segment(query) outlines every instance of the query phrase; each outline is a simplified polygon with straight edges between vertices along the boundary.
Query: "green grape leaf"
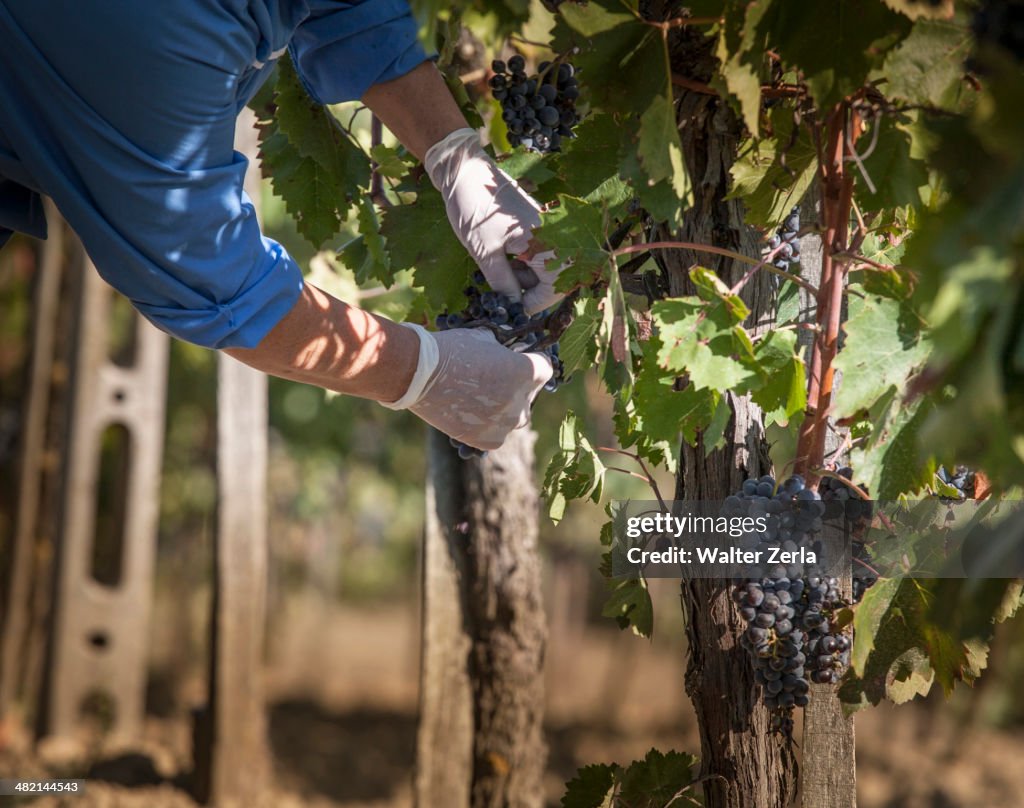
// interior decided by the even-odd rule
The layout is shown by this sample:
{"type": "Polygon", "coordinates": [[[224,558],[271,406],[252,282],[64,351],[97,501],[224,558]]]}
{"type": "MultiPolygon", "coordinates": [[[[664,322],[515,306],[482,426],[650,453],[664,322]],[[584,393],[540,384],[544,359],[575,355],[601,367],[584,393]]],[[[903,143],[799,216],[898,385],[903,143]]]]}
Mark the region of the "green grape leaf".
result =
{"type": "Polygon", "coordinates": [[[602,609],[602,616],[615,619],[621,629],[630,628],[634,634],[648,639],[653,633],[653,606],[646,582],[639,578],[629,578],[616,583],[610,582],[612,588],[602,609]]]}
{"type": "Polygon", "coordinates": [[[394,282],[394,274],[391,270],[389,257],[384,239],[381,234],[376,212],[372,201],[367,195],[359,200],[357,208],[357,221],[359,236],[348,243],[340,252],[340,257],[346,266],[354,272],[356,281],[360,285],[366,284],[375,279],[385,286],[390,287],[394,282]]]}
{"type": "Polygon", "coordinates": [[[726,431],[733,414],[728,397],[724,395],[719,397],[711,420],[703,434],[703,443],[706,457],[713,451],[725,447],[726,431]]]}
{"type": "Polygon", "coordinates": [[[718,409],[721,394],[708,388],[700,389],[688,384],[676,390],[677,378],[674,374],[667,374],[660,370],[656,360],[661,345],[657,338],[652,338],[645,347],[644,356],[631,399],[635,407],[635,418],[634,429],[654,441],[678,442],[680,432],[689,445],[696,444],[699,433],[710,425],[718,409]]]}
{"type": "Polygon", "coordinates": [[[555,453],[546,472],[543,489],[548,505],[550,518],[557,523],[563,516],[568,502],[575,499],[589,499],[599,503],[603,491],[605,467],[581,429],[575,414],[571,409],[566,415],[559,430],[559,451],[555,453]]]}
{"type": "Polygon", "coordinates": [[[951,109],[956,109],[964,105],[967,99],[967,86],[964,80],[964,61],[970,50],[970,39],[967,27],[948,21],[922,20],[915,24],[909,36],[895,49],[889,53],[879,73],[887,78],[886,95],[894,99],[900,99],[912,104],[919,104],[951,109]]]}
{"type": "Polygon", "coordinates": [[[929,484],[936,470],[934,461],[922,457],[921,428],[934,408],[932,401],[921,399],[909,404],[902,401],[894,385],[883,395],[872,413],[875,417],[873,427],[863,443],[851,452],[850,462],[874,496],[884,500],[894,499],[903,494],[917,492],[929,484]]]}
{"type": "Polygon", "coordinates": [[[652,315],[659,329],[661,344],[657,363],[663,368],[679,374],[687,374],[692,385],[698,389],[709,388],[723,393],[757,380],[752,344],[741,324],[749,315],[749,310],[738,295],[732,295],[714,273],[702,268],[696,268],[689,273],[701,296],[657,301],[652,308],[652,315]]]}
{"type": "Polygon", "coordinates": [[[765,54],[756,35],[758,24],[770,3],[731,4],[724,16],[724,24],[717,42],[717,55],[721,64],[721,73],[712,78],[711,84],[724,94],[729,94],[736,100],[738,108],[749,133],[757,135],[761,110],[761,73],[765,54]]]}
{"type": "MultiPolygon", "coordinates": [[[[957,642],[986,641],[992,637],[995,623],[1005,618],[1008,606],[1012,608],[1014,601],[1019,602],[1019,596],[1013,597],[1014,591],[1019,592],[1020,582],[1008,577],[1002,578],[972,577],[966,578],[946,578],[928,582],[936,594],[928,618],[934,629],[947,635],[957,642]]],[[[1014,542],[1017,557],[1004,564],[1002,569],[1007,575],[1019,568],[1019,539],[1014,542]]],[[[965,543],[965,555],[969,552],[968,547],[976,539],[970,528],[963,528],[970,533],[965,543]]],[[[1007,530],[1004,522],[999,528],[1000,534],[1007,530]]]]}
{"type": "Polygon", "coordinates": [[[893,696],[903,701],[917,693],[925,694],[930,687],[931,677],[927,675],[928,661],[925,653],[926,641],[922,629],[922,618],[927,608],[927,591],[917,586],[922,582],[900,578],[893,583],[880,582],[866,592],[854,618],[854,646],[851,653],[852,666],[839,689],[839,695],[848,712],[893,696]],[[860,613],[867,603],[865,614],[860,613]],[[872,591],[879,587],[878,595],[872,591]]]}
{"type": "Polygon", "coordinates": [[[408,157],[401,154],[398,149],[381,144],[377,144],[370,149],[370,156],[376,164],[376,171],[380,176],[397,179],[403,177],[414,163],[408,157]]]}
{"type": "Polygon", "coordinates": [[[814,178],[817,164],[817,149],[806,127],[800,126],[794,121],[791,111],[776,107],[771,112],[771,127],[775,137],[748,140],[743,144],[730,172],[733,180],[727,199],[742,199],[746,207],[745,218],[748,223],[765,228],[776,228],[803,197],[814,178]]]}
{"type": "Polygon", "coordinates": [[[562,271],[556,283],[556,289],[567,292],[578,285],[588,286],[600,279],[608,276],[614,264],[611,254],[605,249],[607,238],[608,224],[605,211],[580,199],[560,194],[560,206],[542,214],[542,225],[534,230],[536,241],[555,251],[555,257],[548,268],[555,269],[565,262],[571,262],[570,266],[562,271]]]}
{"type": "Polygon", "coordinates": [[[796,283],[782,279],[777,298],[776,323],[780,325],[798,321],[801,313],[801,289],[796,283]]]}
{"type": "Polygon", "coordinates": [[[919,695],[926,695],[933,683],[938,682],[948,695],[957,681],[972,682],[984,668],[994,623],[993,616],[1006,597],[1009,580],[979,582],[960,578],[913,579],[901,578],[880,581],[868,591],[856,609],[850,671],[840,689],[840,696],[850,710],[877,703],[884,697],[900,704],[919,695]]]}
{"type": "Polygon", "coordinates": [[[582,78],[585,97],[598,109],[619,116],[622,151],[619,175],[630,181],[643,204],[656,219],[678,223],[681,204],[690,196],[689,180],[684,168],[673,99],[670,62],[665,31],[642,20],[634,8],[615,0],[594,0],[586,4],[563,4],[554,31],[554,47],[561,52],[578,49],[573,59],[582,78]],[[634,121],[639,115],[639,126],[623,125],[624,121],[634,121]],[[637,75],[645,75],[645,81],[638,83],[632,79],[637,75]]]}
{"type": "Polygon", "coordinates": [[[975,677],[976,664],[972,659],[967,645],[949,633],[925,622],[922,627],[927,653],[934,675],[935,681],[939,683],[947,696],[952,693],[957,680],[971,681],[975,677]]]}
{"type": "Polygon", "coordinates": [[[575,777],[566,784],[566,791],[561,800],[561,808],[612,808],[611,795],[618,769],[617,764],[594,764],[579,769],[575,777]]]}
{"type": "Polygon", "coordinates": [[[935,679],[935,673],[925,652],[918,648],[911,648],[895,659],[890,669],[890,676],[886,690],[886,697],[897,705],[905,703],[919,696],[927,696],[935,679]]]}
{"type": "Polygon", "coordinates": [[[461,310],[466,303],[463,291],[477,267],[453,233],[440,195],[426,183],[421,183],[415,202],[390,207],[383,212],[380,232],[386,238],[390,255],[390,267],[393,272],[408,269],[414,269],[414,284],[423,289],[430,310],[434,313],[445,310],[461,310]]]}
{"type": "Polygon", "coordinates": [[[366,156],[341,128],[328,109],[314,102],[307,94],[289,60],[285,57],[279,64],[274,96],[276,132],[286,140],[274,136],[273,143],[264,140],[261,151],[275,192],[285,200],[287,209],[295,218],[299,230],[316,248],[338,232],[352,207],[362,195],[362,189],[369,186],[370,166],[366,156]],[[288,156],[287,147],[293,148],[297,155],[288,156]]]}
{"type": "Polygon", "coordinates": [[[1004,594],[1004,599],[995,613],[994,618],[995,623],[1000,623],[1014,616],[1024,604],[1024,581],[1016,580],[1008,581],[1004,594]]]}
{"type": "Polygon", "coordinates": [[[621,152],[620,175],[629,181],[642,206],[657,221],[664,222],[676,228],[681,224],[684,205],[689,203],[689,199],[678,196],[667,179],[652,184],[648,182],[635,148],[631,142],[625,141],[621,152]]]}
{"type": "Polygon", "coordinates": [[[628,192],[619,176],[619,152],[623,136],[622,127],[617,123],[612,115],[596,113],[587,117],[576,129],[577,137],[563,145],[563,149],[552,162],[554,171],[560,180],[561,192],[592,202],[607,198],[609,204],[613,205],[623,200],[628,192]]]}
{"type": "Polygon", "coordinates": [[[892,605],[893,600],[900,589],[900,579],[880,579],[875,585],[867,589],[861,601],[856,607],[854,615],[854,639],[851,651],[851,667],[859,675],[863,676],[866,671],[866,665],[870,655],[875,649],[875,639],[881,625],[892,605]]]}
{"type": "Polygon", "coordinates": [[[884,392],[893,385],[903,388],[907,379],[927,360],[930,347],[929,342],[922,334],[922,323],[908,304],[888,298],[851,296],[849,321],[844,325],[846,340],[833,365],[844,375],[834,403],[837,417],[847,417],[871,408],[884,392]]]}
{"type": "Polygon", "coordinates": [[[671,68],[665,37],[660,37],[643,47],[643,63],[633,63],[629,69],[649,78],[644,84],[660,85],[657,94],[647,102],[633,108],[641,110],[636,149],[648,185],[666,180],[679,199],[687,199],[690,195],[689,179],[684,167],[671,80],[671,68]]]}
{"type": "Polygon", "coordinates": [[[1020,149],[1024,128],[1019,111],[1024,103],[1024,83],[1020,79],[1020,66],[998,48],[981,48],[973,54],[987,73],[976,103],[965,116],[945,116],[928,120],[928,127],[936,142],[928,163],[941,174],[943,203],[921,217],[907,246],[906,265],[916,271],[915,301],[931,326],[934,346],[929,372],[937,390],[956,392],[939,400],[937,409],[921,431],[924,444],[940,445],[959,461],[982,467],[1005,487],[1024,481],[1024,349],[1020,325],[1022,321],[1021,246],[1024,240],[1024,160],[1020,149]]]}
{"type": "Polygon", "coordinates": [[[272,191],[284,201],[286,210],[293,218],[299,233],[316,248],[339,232],[342,225],[343,211],[348,212],[348,200],[338,194],[331,175],[310,158],[301,156],[281,132],[265,135],[260,148],[261,165],[265,174],[269,175],[272,191]]]}
{"type": "Polygon", "coordinates": [[[619,799],[622,806],[650,806],[656,808],[672,805],[677,806],[697,806],[701,804],[696,794],[685,794],[686,790],[693,782],[693,770],[698,760],[692,755],[671,751],[664,754],[652,748],[641,761],[635,761],[622,773],[619,799]]]}
{"type": "Polygon", "coordinates": [[[752,399],[764,410],[765,425],[775,423],[785,425],[791,417],[805,409],[807,400],[806,368],[798,353],[796,331],[776,331],[771,332],[755,345],[755,357],[761,384],[753,390],[752,399]]]}
{"type": "Polygon", "coordinates": [[[912,152],[911,138],[907,131],[890,118],[884,117],[874,123],[879,131],[867,133],[857,144],[860,148],[870,141],[871,152],[863,161],[863,175],[857,178],[858,200],[866,210],[877,210],[919,205],[921,201],[920,187],[928,185],[928,172],[923,160],[916,159],[912,152]],[[875,190],[867,188],[869,178],[875,190]]]}
{"type": "Polygon", "coordinates": [[[556,177],[556,173],[552,169],[552,164],[542,155],[536,152],[521,150],[516,151],[500,156],[496,161],[500,168],[523,185],[538,187],[547,185],[549,181],[556,177]]]}
{"type": "Polygon", "coordinates": [[[758,25],[758,32],[771,43],[786,65],[802,72],[812,95],[822,109],[831,107],[863,86],[874,67],[880,65],[886,54],[909,34],[913,23],[906,17],[893,11],[877,0],[834,0],[826,3],[798,4],[782,2],[773,3],[758,25]]]}
{"type": "Polygon", "coordinates": [[[949,19],[953,17],[954,11],[954,0],[883,0],[889,8],[904,15],[913,20],[928,19],[949,19]]]}
{"type": "Polygon", "coordinates": [[[597,337],[602,320],[602,316],[598,309],[599,301],[593,297],[578,301],[574,305],[574,320],[559,339],[559,357],[563,363],[565,376],[593,366],[596,362],[599,352],[597,337]]]}
{"type": "Polygon", "coordinates": [[[641,19],[635,10],[616,0],[595,0],[584,5],[572,3],[562,5],[559,10],[559,18],[553,31],[553,48],[562,53],[578,48],[573,60],[585,82],[586,97],[596,106],[610,110],[616,109],[634,93],[639,92],[641,96],[631,109],[643,109],[655,91],[630,79],[629,63],[646,49],[655,46],[654,39],[660,33],[641,19]]]}

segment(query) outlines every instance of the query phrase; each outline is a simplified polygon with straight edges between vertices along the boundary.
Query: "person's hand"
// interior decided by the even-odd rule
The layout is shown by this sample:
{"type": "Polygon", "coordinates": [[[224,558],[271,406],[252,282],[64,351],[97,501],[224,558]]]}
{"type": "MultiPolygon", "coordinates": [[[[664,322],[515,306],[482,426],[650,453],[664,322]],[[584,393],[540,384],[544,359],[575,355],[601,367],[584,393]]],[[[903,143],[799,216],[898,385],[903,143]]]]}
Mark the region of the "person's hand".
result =
{"type": "Polygon", "coordinates": [[[437,333],[428,332],[420,326],[405,323],[420,335],[419,361],[408,391],[397,401],[383,405],[392,409],[408,409],[431,425],[460,442],[484,451],[499,448],[510,432],[527,424],[533,399],[553,374],[551,363],[545,356],[533,353],[517,353],[500,345],[491,332],[481,329],[454,329],[437,333]]]}
{"type": "Polygon", "coordinates": [[[558,272],[545,269],[545,262],[553,257],[551,250],[524,258],[518,269],[513,268],[507,255],[520,256],[529,250],[532,229],[540,224],[539,205],[512,179],[498,168],[482,147],[475,130],[464,128],[453,132],[430,148],[424,157],[424,165],[433,183],[444,199],[448,217],[456,234],[480,268],[492,289],[522,303],[528,313],[536,313],[558,301],[563,296],[553,290],[558,272]]]}

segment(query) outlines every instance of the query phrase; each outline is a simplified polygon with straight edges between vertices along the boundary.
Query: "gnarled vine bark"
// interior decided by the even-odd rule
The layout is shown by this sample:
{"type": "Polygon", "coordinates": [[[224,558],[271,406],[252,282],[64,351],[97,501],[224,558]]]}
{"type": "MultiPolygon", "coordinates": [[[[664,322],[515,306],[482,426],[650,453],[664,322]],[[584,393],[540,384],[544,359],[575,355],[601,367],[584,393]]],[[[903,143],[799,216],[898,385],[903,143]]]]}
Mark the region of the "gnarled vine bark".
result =
{"type": "MultiPolygon", "coordinates": [[[[700,729],[705,798],[708,808],[782,808],[791,804],[796,792],[796,761],[791,741],[771,731],[771,716],[761,703],[747,651],[738,644],[743,627],[725,580],[695,580],[682,582],[681,603],[687,618],[688,664],[684,683],[696,711],[700,729]]],[[[729,186],[729,174],[742,133],[742,123],[719,97],[683,88],[676,107],[686,169],[692,181],[694,200],[678,232],[661,231],[653,238],[681,240],[723,247],[753,257],[759,254],[757,234],[744,224],[742,201],[725,199],[729,186]]],[[[693,446],[683,443],[675,497],[681,500],[720,500],[739,489],[744,479],[768,472],[770,465],[760,409],[747,397],[728,394],[732,412],[723,447],[706,454],[702,441],[693,446]]],[[[673,295],[694,294],[687,272],[694,264],[713,268],[731,287],[749,268],[723,257],[680,250],[659,252],[658,259],[673,295]]],[[[670,46],[674,72],[686,79],[706,85],[715,67],[712,42],[698,32],[682,29],[673,33],[670,46]]],[[[773,300],[768,273],[757,273],[741,292],[752,313],[751,323],[761,322],[771,315],[773,300]]],[[[668,6],[650,2],[645,9],[650,18],[663,18],[668,6]]]]}

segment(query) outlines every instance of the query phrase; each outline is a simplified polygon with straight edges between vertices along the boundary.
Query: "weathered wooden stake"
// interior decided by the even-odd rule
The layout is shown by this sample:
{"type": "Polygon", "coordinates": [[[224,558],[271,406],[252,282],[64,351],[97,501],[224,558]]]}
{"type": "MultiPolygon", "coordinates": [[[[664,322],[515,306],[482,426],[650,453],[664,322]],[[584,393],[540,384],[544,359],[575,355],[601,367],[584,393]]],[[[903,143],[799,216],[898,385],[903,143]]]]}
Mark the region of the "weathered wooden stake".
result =
{"type": "Polygon", "coordinates": [[[0,715],[7,715],[15,706],[24,683],[25,671],[23,656],[26,652],[28,626],[30,619],[33,570],[33,556],[42,490],[46,433],[57,326],[58,297],[65,261],[64,223],[53,204],[46,200],[49,239],[42,246],[35,295],[31,363],[21,439],[18,498],[15,519],[16,530],[11,548],[10,587],[0,623],[0,715]]]}
{"type": "MultiPolygon", "coordinates": [[[[209,704],[197,715],[194,791],[197,798],[223,808],[256,806],[266,801],[270,772],[263,681],[264,645],[268,575],[267,494],[268,418],[267,377],[222,353],[218,357],[217,448],[218,515],[214,554],[214,592],[211,625],[209,704]]],[[[236,148],[251,158],[245,186],[252,200],[259,200],[259,173],[255,164],[256,144],[253,116],[248,111],[239,118],[236,148]]]]}
{"type": "Polygon", "coordinates": [[[542,732],[544,694],[543,663],[546,638],[537,543],[538,499],[533,466],[533,433],[523,429],[511,435],[504,446],[481,461],[459,461],[445,436],[432,431],[429,443],[428,523],[424,561],[423,649],[416,803],[419,807],[538,808],[543,804],[542,782],[546,752],[542,732]]]}

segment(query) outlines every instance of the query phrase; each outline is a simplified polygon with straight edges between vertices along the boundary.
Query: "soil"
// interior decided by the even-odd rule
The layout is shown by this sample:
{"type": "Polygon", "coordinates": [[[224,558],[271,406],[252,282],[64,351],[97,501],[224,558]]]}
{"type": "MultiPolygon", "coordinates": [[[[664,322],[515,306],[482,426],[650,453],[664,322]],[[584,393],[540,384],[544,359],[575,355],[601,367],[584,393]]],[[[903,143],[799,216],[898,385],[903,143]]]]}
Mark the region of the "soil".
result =
{"type": "MultiPolygon", "coordinates": [[[[267,675],[275,787],[266,804],[282,808],[406,808],[410,805],[416,731],[418,649],[414,608],[360,610],[307,603],[292,610],[278,633],[267,675]]],[[[630,762],[652,747],[700,752],[693,714],[682,693],[684,657],[681,627],[669,611],[653,643],[619,632],[607,625],[562,625],[554,618],[547,667],[549,774],[546,785],[549,805],[558,805],[564,783],[580,765],[597,762],[630,762]]],[[[858,804],[863,808],[1015,808],[1024,804],[1024,734],[972,727],[962,714],[929,701],[921,705],[875,708],[857,718],[858,804]]],[[[33,746],[15,719],[0,725],[0,777],[80,776],[89,778],[86,796],[9,803],[51,808],[67,805],[76,808],[195,808],[188,792],[190,728],[187,707],[203,690],[197,677],[177,682],[156,672],[150,702],[157,714],[148,718],[143,739],[126,746],[111,745],[94,727],[75,740],[48,741],[33,746]]]]}

